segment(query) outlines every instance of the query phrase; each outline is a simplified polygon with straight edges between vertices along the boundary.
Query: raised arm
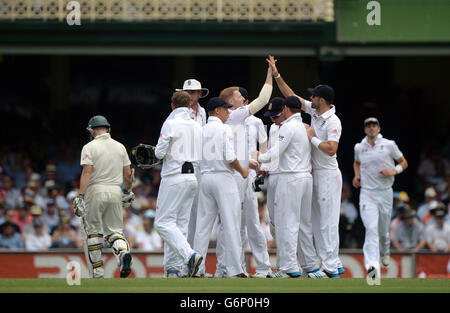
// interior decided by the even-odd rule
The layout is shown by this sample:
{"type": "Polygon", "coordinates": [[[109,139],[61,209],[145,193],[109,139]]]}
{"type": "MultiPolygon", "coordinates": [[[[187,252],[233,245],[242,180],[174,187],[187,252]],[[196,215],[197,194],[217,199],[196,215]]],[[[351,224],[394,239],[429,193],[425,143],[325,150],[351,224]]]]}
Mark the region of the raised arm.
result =
{"type": "Polygon", "coordinates": [[[272,70],[270,66],[269,65],[267,72],[265,83],[262,88],[258,97],[249,104],[249,111],[250,115],[252,115],[256,113],[264,107],[270,100],[273,88],[272,75],[272,70]]]}
{"type": "Polygon", "coordinates": [[[302,110],[305,111],[305,99],[304,99],[296,94],[294,92],[281,76],[276,66],[277,61],[274,57],[269,55],[269,58],[265,60],[267,61],[272,70],[273,77],[274,77],[278,87],[282,93],[284,97],[293,96],[295,96],[299,98],[302,104],[302,110]]]}

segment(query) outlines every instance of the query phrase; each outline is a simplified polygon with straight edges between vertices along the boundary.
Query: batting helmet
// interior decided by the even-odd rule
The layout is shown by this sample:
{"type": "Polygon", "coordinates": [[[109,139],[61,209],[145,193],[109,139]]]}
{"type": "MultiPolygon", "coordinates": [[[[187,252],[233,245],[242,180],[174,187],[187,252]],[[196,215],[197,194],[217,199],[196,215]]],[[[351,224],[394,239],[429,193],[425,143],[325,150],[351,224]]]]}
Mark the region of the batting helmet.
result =
{"type": "Polygon", "coordinates": [[[100,115],[96,115],[91,118],[88,123],[88,128],[92,128],[104,126],[102,127],[111,127],[109,123],[105,117],[100,115]]]}
{"type": "Polygon", "coordinates": [[[94,116],[89,120],[88,125],[86,129],[88,133],[90,141],[91,139],[92,141],[94,137],[94,133],[93,129],[97,127],[106,127],[110,128],[111,127],[109,123],[105,117],[100,115],[95,115],[97,116],[94,116]]]}

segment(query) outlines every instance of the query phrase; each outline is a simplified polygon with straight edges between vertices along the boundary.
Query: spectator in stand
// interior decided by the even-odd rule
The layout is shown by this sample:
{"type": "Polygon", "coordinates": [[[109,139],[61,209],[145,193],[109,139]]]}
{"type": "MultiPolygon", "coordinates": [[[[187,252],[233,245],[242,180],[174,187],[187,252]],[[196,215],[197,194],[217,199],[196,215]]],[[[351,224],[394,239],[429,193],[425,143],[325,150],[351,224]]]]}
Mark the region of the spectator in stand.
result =
{"type": "Polygon", "coordinates": [[[437,185],[442,182],[447,175],[450,175],[450,165],[448,161],[440,155],[439,146],[432,146],[427,153],[426,158],[423,159],[419,165],[417,171],[418,179],[421,184],[424,188],[428,187],[432,185],[437,185]]]}
{"type": "Polygon", "coordinates": [[[76,156],[79,154],[75,152],[73,146],[68,146],[64,151],[64,159],[57,163],[56,168],[57,177],[57,181],[63,185],[61,186],[66,186],[67,184],[71,185],[75,181],[76,181],[81,173],[82,169],[80,165],[79,158],[77,160],[76,156]]]}
{"type": "Polygon", "coordinates": [[[59,225],[59,214],[57,206],[55,201],[51,199],[47,201],[47,208],[44,213],[42,217],[42,221],[47,227],[51,235],[51,232],[55,227],[59,225]]]}
{"type": "Polygon", "coordinates": [[[137,232],[135,237],[137,247],[139,250],[148,251],[157,251],[161,250],[163,246],[162,241],[160,237],[156,231],[154,227],[155,211],[150,209],[145,211],[143,221],[143,230],[137,232]]]}
{"type": "Polygon", "coordinates": [[[138,178],[136,178],[136,179],[132,186],[132,192],[133,192],[135,196],[135,200],[132,202],[131,207],[134,213],[139,214],[142,203],[147,201],[146,197],[143,194],[142,181],[138,178]]]}
{"type": "Polygon", "coordinates": [[[446,215],[445,206],[442,202],[439,206],[434,212],[435,223],[430,225],[426,227],[425,232],[425,238],[428,248],[433,252],[443,252],[445,253],[450,252],[450,225],[446,224],[444,221],[446,215]]]}
{"type": "Polygon", "coordinates": [[[33,218],[31,215],[31,206],[28,202],[27,204],[20,204],[14,213],[14,218],[13,220],[14,224],[18,225],[20,229],[20,233],[22,233],[24,228],[27,224],[28,225],[32,224],[33,218]]]}
{"type": "Polygon", "coordinates": [[[78,194],[77,190],[72,190],[66,195],[66,199],[69,205],[69,207],[67,211],[67,216],[69,217],[71,226],[78,231],[79,229],[80,231],[81,223],[81,218],[75,215],[73,207],[73,200],[78,194]]]}
{"type": "Polygon", "coordinates": [[[339,224],[339,228],[340,248],[347,248],[350,246],[351,240],[352,229],[355,222],[358,216],[358,212],[354,204],[350,201],[351,195],[351,190],[350,186],[348,182],[344,182],[343,185],[341,199],[340,215],[339,224]]]}
{"type": "Polygon", "coordinates": [[[270,230],[270,223],[267,206],[266,205],[266,200],[265,196],[263,192],[258,192],[258,205],[259,219],[261,227],[264,233],[265,237],[267,241],[267,248],[270,249],[276,248],[276,244],[270,230]]]}
{"type": "Polygon", "coordinates": [[[18,233],[20,233],[20,227],[14,223],[14,221],[15,211],[12,209],[6,209],[4,218],[4,222],[0,225],[0,234],[3,234],[3,228],[7,222],[8,222],[13,225],[14,231],[18,233]]]}
{"type": "Polygon", "coordinates": [[[33,170],[31,164],[31,159],[22,157],[22,155],[19,155],[19,157],[16,162],[14,172],[12,174],[14,182],[17,188],[21,189],[25,187],[29,178],[33,172],[33,170]]]}
{"type": "Polygon", "coordinates": [[[422,224],[416,219],[414,210],[408,209],[403,213],[403,217],[397,228],[396,228],[392,238],[392,243],[393,247],[399,251],[405,251],[416,252],[420,250],[425,247],[426,243],[424,236],[424,228],[422,224]]]}
{"type": "Polygon", "coordinates": [[[45,182],[52,181],[56,184],[57,176],[57,170],[56,166],[53,162],[49,162],[46,166],[45,175],[45,182]]]}
{"type": "Polygon", "coordinates": [[[11,176],[7,175],[3,175],[3,179],[2,184],[3,182],[3,188],[6,192],[6,203],[7,207],[11,208],[15,208],[20,202],[21,195],[20,190],[14,187],[13,184],[13,180],[11,176]]]}
{"type": "Polygon", "coordinates": [[[4,223],[5,219],[6,209],[7,211],[6,202],[6,191],[5,191],[2,189],[0,189],[0,224],[4,223]]]}
{"type": "MultiPolygon", "coordinates": [[[[430,211],[426,216],[425,214],[423,222],[425,226],[426,227],[427,227],[436,223],[436,221],[435,214],[437,210],[442,210],[446,211],[446,208],[444,203],[439,201],[432,201],[430,205],[430,211]]],[[[449,217],[446,213],[444,216],[444,223],[450,226],[450,219],[449,217]]]]}
{"type": "Polygon", "coordinates": [[[24,244],[21,236],[20,233],[16,232],[13,224],[9,222],[5,222],[3,225],[3,233],[0,238],[0,248],[5,248],[13,250],[23,249],[24,248],[24,244]]]}
{"type": "Polygon", "coordinates": [[[392,237],[395,232],[395,231],[399,224],[403,221],[403,216],[405,211],[410,210],[410,206],[407,204],[402,203],[402,204],[395,208],[396,214],[395,213],[395,218],[391,221],[390,228],[390,234],[391,240],[392,242],[392,237]]]}
{"type": "Polygon", "coordinates": [[[52,244],[50,248],[82,248],[82,243],[76,231],[70,227],[70,221],[68,217],[63,217],[60,222],[57,229],[53,232],[52,239],[52,244]]]}
{"type": "Polygon", "coordinates": [[[399,191],[401,192],[394,192],[393,198],[394,197],[392,214],[391,219],[392,221],[397,215],[397,208],[400,207],[404,206],[406,203],[409,207],[410,205],[410,198],[407,192],[403,191],[399,191]]]}
{"type": "Polygon", "coordinates": [[[129,244],[130,248],[135,248],[135,241],[136,229],[129,222],[131,216],[136,215],[132,212],[130,207],[126,208],[128,209],[123,208],[123,234],[124,236],[127,240],[129,244]]]}
{"type": "Polygon", "coordinates": [[[449,203],[450,193],[450,175],[447,175],[440,183],[436,185],[437,197],[440,201],[447,203],[449,203]]]}
{"type": "Polygon", "coordinates": [[[46,202],[45,195],[42,195],[40,189],[40,182],[39,178],[37,179],[33,179],[33,178],[40,177],[39,174],[34,173],[29,181],[27,187],[33,191],[35,195],[34,200],[35,204],[39,205],[42,209],[46,207],[46,202]]]}
{"type": "MultiPolygon", "coordinates": [[[[37,205],[33,205],[30,210],[31,215],[33,219],[33,222],[38,219],[40,219],[43,214],[43,211],[41,207],[37,205]]],[[[24,226],[22,233],[23,238],[25,239],[27,235],[34,233],[35,228],[34,227],[32,223],[24,226]]],[[[44,225],[43,228],[48,234],[49,232],[49,231],[46,225],[44,225]]]]}
{"type": "Polygon", "coordinates": [[[46,194],[47,192],[46,188],[42,185],[41,177],[42,176],[37,173],[33,173],[30,177],[29,182],[30,187],[36,194],[45,199],[46,194]]]}
{"type": "Polygon", "coordinates": [[[57,203],[58,207],[64,209],[68,209],[69,205],[66,200],[64,196],[60,194],[60,190],[59,186],[54,182],[56,181],[49,180],[51,181],[46,181],[45,185],[47,189],[47,200],[51,199],[55,201],[57,203]]]}
{"type": "Polygon", "coordinates": [[[45,226],[39,218],[38,218],[33,221],[33,225],[34,231],[27,235],[25,241],[25,249],[28,251],[46,251],[51,246],[52,242],[52,238],[44,228],[45,226]]]}
{"type": "Polygon", "coordinates": [[[419,219],[423,222],[423,218],[429,213],[430,209],[430,203],[437,200],[436,198],[437,194],[434,188],[433,187],[429,187],[425,190],[424,199],[424,203],[420,204],[417,210],[417,215],[419,219]]]}

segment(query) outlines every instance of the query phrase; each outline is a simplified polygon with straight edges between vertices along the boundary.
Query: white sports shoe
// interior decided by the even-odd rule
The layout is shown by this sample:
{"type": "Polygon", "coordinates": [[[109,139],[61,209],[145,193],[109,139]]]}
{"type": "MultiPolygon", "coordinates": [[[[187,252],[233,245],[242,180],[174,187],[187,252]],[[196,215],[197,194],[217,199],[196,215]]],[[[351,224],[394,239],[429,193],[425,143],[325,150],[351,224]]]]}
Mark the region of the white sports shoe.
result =
{"type": "Polygon", "coordinates": [[[254,278],[272,278],[274,277],[272,273],[270,272],[266,272],[268,273],[256,273],[250,277],[254,278]]]}
{"type": "Polygon", "coordinates": [[[290,278],[292,277],[287,274],[281,271],[279,271],[274,273],[273,274],[274,278],[280,278],[282,279],[286,278],[290,278]]]}
{"type": "Polygon", "coordinates": [[[328,276],[321,270],[317,271],[308,273],[308,278],[317,279],[328,278],[328,276]]]}
{"type": "Polygon", "coordinates": [[[388,267],[390,263],[390,255],[386,255],[381,258],[381,263],[382,261],[383,266],[388,267]]]}

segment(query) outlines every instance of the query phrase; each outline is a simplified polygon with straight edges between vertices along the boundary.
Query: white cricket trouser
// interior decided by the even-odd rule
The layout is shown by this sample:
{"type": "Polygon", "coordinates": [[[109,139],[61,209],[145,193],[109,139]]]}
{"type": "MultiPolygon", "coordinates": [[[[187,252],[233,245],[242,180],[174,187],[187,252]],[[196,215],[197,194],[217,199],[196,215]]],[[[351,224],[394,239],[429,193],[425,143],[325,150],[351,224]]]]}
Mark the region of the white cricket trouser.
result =
{"type": "MultiPolygon", "coordinates": [[[[191,210],[188,227],[188,231],[187,240],[191,247],[193,246],[196,229],[197,212],[198,204],[198,200],[199,188],[197,188],[197,191],[194,198],[191,210]]],[[[201,173],[199,168],[195,168],[195,175],[197,179],[198,186],[200,185],[201,175],[201,173]]]]}
{"type": "MultiPolygon", "coordinates": [[[[217,258],[216,271],[214,275],[217,278],[221,278],[226,277],[226,268],[224,262],[224,243],[223,241],[227,239],[222,235],[226,233],[224,233],[222,224],[220,218],[220,214],[218,217],[218,221],[216,231],[216,256],[217,258]]],[[[245,270],[245,268],[242,269],[245,270]]]]}
{"type": "Polygon", "coordinates": [[[366,270],[373,266],[379,271],[380,266],[379,261],[380,256],[390,255],[390,243],[389,228],[391,220],[391,215],[393,204],[393,192],[392,188],[381,190],[370,190],[361,188],[360,195],[360,204],[359,202],[361,218],[365,227],[365,239],[363,247],[364,259],[366,270]]]}
{"type": "Polygon", "coordinates": [[[187,231],[191,207],[195,196],[198,185],[194,174],[177,174],[161,178],[157,201],[157,207],[155,219],[155,227],[158,232],[165,243],[164,248],[164,270],[173,269],[181,270],[184,264],[187,264],[194,251],[187,241],[187,231]]]}
{"type": "MultiPolygon", "coordinates": [[[[253,191],[252,184],[253,181],[256,176],[256,172],[250,168],[248,178],[243,179],[241,175],[234,175],[234,177],[239,189],[243,191],[242,208],[241,231],[241,242],[243,247],[245,243],[246,233],[250,249],[257,265],[256,268],[256,272],[266,274],[271,271],[271,266],[267,249],[267,241],[259,221],[258,202],[256,192],[253,191]]],[[[246,263],[244,249],[242,249],[241,259],[243,268],[246,269],[246,263]]]]}
{"type": "Polygon", "coordinates": [[[314,238],[317,252],[322,263],[322,268],[329,273],[334,274],[338,274],[338,268],[342,266],[339,256],[339,222],[342,187],[342,176],[339,169],[331,170],[319,170],[313,169],[313,186],[312,211],[311,215],[314,238]]]}
{"type": "MultiPolygon", "coordinates": [[[[82,220],[83,231],[82,232],[82,238],[84,243],[85,253],[91,276],[98,277],[103,276],[103,272],[101,254],[101,234],[103,230],[103,237],[108,237],[114,235],[123,236],[123,211],[121,199],[122,193],[120,186],[106,185],[92,185],[87,188],[85,195],[86,213],[82,220]]],[[[124,240],[117,240],[112,247],[117,249],[129,251],[128,243],[124,240]]],[[[119,254],[114,254],[118,262],[119,264],[119,254]]]]}
{"type": "Polygon", "coordinates": [[[273,227],[274,225],[274,211],[275,193],[278,181],[279,173],[274,173],[276,174],[269,174],[268,178],[267,187],[266,203],[270,220],[270,221],[273,227]]]}
{"type": "MultiPolygon", "coordinates": [[[[278,181],[279,173],[269,173],[269,175],[267,179],[267,185],[266,204],[268,211],[270,222],[271,232],[273,237],[276,243],[276,235],[274,230],[275,222],[274,215],[274,211],[275,193],[278,181]]],[[[277,258],[276,267],[278,270],[279,266],[279,260],[278,245],[276,245],[276,251],[277,258]]]]}
{"type": "Polygon", "coordinates": [[[280,266],[280,270],[287,273],[300,271],[297,259],[298,245],[301,240],[300,236],[302,235],[300,229],[302,223],[301,219],[304,217],[300,212],[311,205],[312,185],[312,176],[308,173],[280,173],[278,179],[274,202],[274,212],[276,239],[278,250],[280,266]]]}
{"type": "Polygon", "coordinates": [[[205,263],[208,246],[213,225],[218,214],[220,214],[221,223],[223,228],[222,234],[223,238],[223,262],[225,266],[228,277],[236,275],[243,272],[240,259],[242,250],[240,234],[241,209],[238,188],[232,174],[224,172],[209,172],[202,174],[202,179],[200,185],[197,218],[197,229],[194,241],[194,249],[203,256],[203,260],[198,272],[200,274],[205,273],[205,263]]]}

